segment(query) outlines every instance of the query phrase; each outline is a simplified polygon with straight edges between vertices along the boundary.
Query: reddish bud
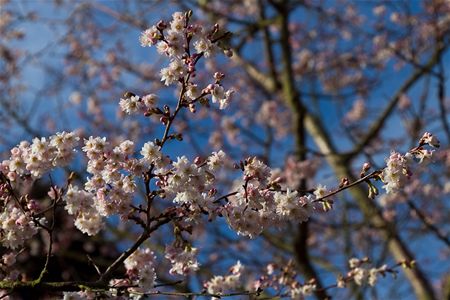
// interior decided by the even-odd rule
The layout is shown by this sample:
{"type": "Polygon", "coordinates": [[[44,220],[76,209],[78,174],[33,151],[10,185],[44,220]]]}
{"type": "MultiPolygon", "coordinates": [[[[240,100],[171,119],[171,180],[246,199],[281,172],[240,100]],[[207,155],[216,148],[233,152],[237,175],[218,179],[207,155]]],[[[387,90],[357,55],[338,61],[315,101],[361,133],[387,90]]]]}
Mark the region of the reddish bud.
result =
{"type": "Polygon", "coordinates": [[[210,197],[212,197],[217,194],[217,189],[213,188],[209,190],[208,195],[210,197]]]}
{"type": "Polygon", "coordinates": [[[339,185],[339,188],[341,188],[348,185],[349,183],[349,179],[345,177],[346,178],[342,178],[339,185]]]}

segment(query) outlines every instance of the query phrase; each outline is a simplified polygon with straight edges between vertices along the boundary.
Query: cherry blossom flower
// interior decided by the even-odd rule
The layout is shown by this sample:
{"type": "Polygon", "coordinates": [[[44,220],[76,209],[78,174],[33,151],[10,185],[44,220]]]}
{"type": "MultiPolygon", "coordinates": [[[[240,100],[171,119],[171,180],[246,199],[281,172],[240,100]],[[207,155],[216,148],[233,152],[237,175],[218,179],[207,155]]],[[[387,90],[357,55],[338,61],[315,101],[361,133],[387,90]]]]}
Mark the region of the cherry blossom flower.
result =
{"type": "Polygon", "coordinates": [[[166,253],[165,257],[170,260],[172,266],[169,272],[172,274],[176,274],[185,276],[190,273],[197,271],[199,268],[199,264],[196,258],[197,252],[198,254],[198,249],[190,246],[180,247],[175,246],[167,246],[165,252],[166,253]]]}
{"type": "Polygon", "coordinates": [[[125,269],[126,267],[127,274],[134,284],[138,284],[138,288],[130,288],[130,291],[133,292],[145,293],[150,291],[154,286],[156,279],[155,264],[156,258],[153,253],[148,247],[143,249],[139,249],[134,252],[124,261],[125,269]]]}
{"type": "Polygon", "coordinates": [[[438,148],[440,147],[440,143],[438,139],[432,134],[428,132],[425,132],[420,140],[420,143],[427,144],[433,147],[438,148]]]}
{"type": "MultiPolygon", "coordinates": [[[[208,281],[203,284],[209,294],[220,295],[227,291],[235,289],[240,285],[240,281],[242,273],[245,270],[239,260],[235,265],[230,268],[230,275],[224,276],[215,276],[208,281]]],[[[212,297],[212,299],[219,299],[216,297],[212,297]]]]}
{"type": "Polygon", "coordinates": [[[384,183],[385,183],[383,187],[386,191],[387,194],[392,193],[397,191],[403,187],[409,179],[411,175],[411,173],[409,169],[408,162],[407,158],[401,155],[400,153],[393,151],[388,159],[386,160],[387,166],[383,171],[382,177],[384,183]]]}
{"type": "Polygon", "coordinates": [[[153,26],[143,32],[142,33],[139,39],[142,46],[145,47],[149,47],[156,44],[156,43],[160,38],[161,36],[156,26],[153,26]]]}
{"type": "Polygon", "coordinates": [[[23,212],[18,208],[10,204],[4,209],[0,215],[0,225],[2,241],[2,245],[8,248],[15,249],[23,245],[25,241],[29,239],[37,233],[37,229],[29,213],[23,212]]]}
{"type": "Polygon", "coordinates": [[[121,110],[128,114],[132,114],[136,113],[142,109],[143,105],[141,100],[139,96],[134,95],[127,98],[121,98],[119,104],[121,110]]]}

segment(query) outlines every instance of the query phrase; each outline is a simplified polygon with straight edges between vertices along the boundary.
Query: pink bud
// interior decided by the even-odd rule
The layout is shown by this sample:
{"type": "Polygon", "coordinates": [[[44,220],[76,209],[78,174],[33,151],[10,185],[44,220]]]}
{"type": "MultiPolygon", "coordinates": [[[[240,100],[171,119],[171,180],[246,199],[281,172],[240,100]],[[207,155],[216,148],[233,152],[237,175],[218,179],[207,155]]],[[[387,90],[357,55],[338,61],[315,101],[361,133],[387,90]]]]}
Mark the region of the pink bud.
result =
{"type": "Polygon", "coordinates": [[[364,163],[363,167],[363,171],[366,172],[371,168],[371,164],[367,162],[365,163],[364,163]]]}
{"type": "Polygon", "coordinates": [[[160,116],[160,121],[162,124],[166,125],[168,121],[167,117],[163,116],[161,118],[160,116]]]}

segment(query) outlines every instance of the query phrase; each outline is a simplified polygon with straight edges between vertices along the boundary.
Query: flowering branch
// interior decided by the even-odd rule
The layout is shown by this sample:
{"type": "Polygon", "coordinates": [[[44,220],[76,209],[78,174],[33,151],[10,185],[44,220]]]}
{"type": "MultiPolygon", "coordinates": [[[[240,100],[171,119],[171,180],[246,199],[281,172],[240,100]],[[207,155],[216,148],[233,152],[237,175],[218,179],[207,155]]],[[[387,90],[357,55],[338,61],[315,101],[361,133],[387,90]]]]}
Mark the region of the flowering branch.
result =
{"type": "MultiPolygon", "coordinates": [[[[82,151],[86,154],[88,178],[82,187],[76,186],[69,177],[66,188],[58,189],[51,181],[50,205],[42,210],[27,196],[19,196],[22,185],[33,183],[55,168],[66,166],[74,159],[74,153],[80,139],[77,134],[62,132],[47,138],[34,138],[32,143],[22,142],[11,150],[11,157],[0,164],[0,195],[2,202],[0,225],[3,246],[13,250],[22,246],[41,229],[47,232],[49,240],[44,266],[36,280],[24,281],[8,269],[16,257],[5,255],[0,269],[6,274],[0,282],[0,288],[7,290],[36,290],[65,291],[65,297],[87,295],[111,297],[153,295],[229,297],[238,295],[259,296],[263,290],[277,287],[277,296],[302,297],[314,293],[319,298],[326,298],[328,289],[345,286],[347,282],[374,284],[378,275],[393,273],[396,267],[366,268],[367,260],[351,260],[349,273],[335,284],[324,288],[308,256],[309,220],[315,211],[328,211],[332,209],[331,197],[358,185],[368,184],[369,195],[360,197],[364,213],[386,234],[397,256],[412,257],[392,226],[387,223],[371,201],[379,192],[373,180],[381,180],[386,193],[392,194],[402,190],[413,174],[412,163],[426,161],[433,155],[427,146],[438,147],[439,143],[433,134],[425,133],[417,146],[403,155],[393,151],[386,161],[386,167],[369,173],[370,165],[365,164],[358,180],[344,177],[337,189],[329,191],[322,185],[308,190],[306,184],[309,174],[300,178],[293,190],[284,180],[283,176],[256,157],[247,158],[237,167],[242,173],[220,197],[219,189],[223,188],[218,179],[221,170],[230,169],[231,163],[225,153],[221,150],[191,161],[184,155],[175,159],[164,153],[168,140],[183,140],[182,132],[173,132],[174,123],[184,108],[195,114],[197,106],[209,107],[209,101],[224,109],[229,105],[234,90],[225,90],[223,84],[224,73],[216,72],[211,83],[200,86],[200,81],[195,81],[199,59],[206,59],[220,51],[228,56],[232,55],[231,50],[219,43],[231,36],[216,24],[209,30],[191,22],[192,11],[185,13],[174,13],[170,24],[162,20],[142,33],[140,39],[142,46],[156,46],[158,52],[170,60],[169,65],[160,72],[161,81],[167,86],[176,85],[179,91],[175,108],[158,103],[159,97],[153,93],[141,97],[128,91],[119,102],[120,109],[127,114],[140,114],[146,117],[156,116],[164,127],[161,138],[145,143],[138,155],[133,140],[107,141],[105,137],[90,137],[84,140],[82,151]],[[239,262],[231,268],[228,275],[214,276],[204,284],[204,290],[200,292],[155,291],[157,258],[151,250],[141,246],[157,231],[167,224],[172,223],[174,241],[164,249],[165,258],[170,262],[169,274],[185,276],[201,269],[197,257],[199,251],[187,236],[192,235],[196,225],[205,222],[205,214],[210,222],[222,216],[230,228],[240,235],[254,239],[269,229],[293,222],[300,224],[300,233],[296,238],[295,249],[307,281],[304,285],[295,280],[297,273],[284,266],[278,281],[268,282],[265,276],[255,289],[241,289],[244,269],[239,262]],[[102,271],[87,254],[87,260],[92,263],[98,275],[92,281],[44,282],[54,246],[57,205],[62,203],[66,212],[73,217],[75,227],[84,234],[95,235],[99,233],[109,216],[118,216],[121,222],[140,226],[139,236],[102,271]],[[145,196],[137,199],[137,182],[144,182],[145,196]],[[45,216],[52,214],[50,226],[46,224],[45,216]],[[126,272],[119,276],[116,272],[122,265],[126,272]],[[162,207],[161,212],[153,214],[162,207]]],[[[262,26],[266,40],[265,47],[270,61],[271,93],[281,89],[294,118],[297,157],[299,161],[306,162],[306,129],[313,136],[321,152],[340,173],[352,173],[347,163],[353,155],[338,155],[320,120],[309,111],[296,84],[291,30],[289,22],[290,7],[284,3],[270,2],[279,17],[282,66],[280,70],[274,64],[276,51],[272,51],[269,28],[262,26]],[[279,72],[284,77],[278,81],[279,72]]],[[[269,150],[271,138],[267,142],[251,132],[243,132],[269,150]]],[[[407,276],[421,279],[420,270],[407,270],[407,276]]],[[[417,291],[427,293],[427,281],[419,281],[417,291]]],[[[391,102],[382,123],[393,109],[391,102]]],[[[440,236],[436,228],[428,226],[440,236]]],[[[260,19],[266,18],[261,10],[260,19]]],[[[406,88],[412,87],[416,78],[406,88]]]]}

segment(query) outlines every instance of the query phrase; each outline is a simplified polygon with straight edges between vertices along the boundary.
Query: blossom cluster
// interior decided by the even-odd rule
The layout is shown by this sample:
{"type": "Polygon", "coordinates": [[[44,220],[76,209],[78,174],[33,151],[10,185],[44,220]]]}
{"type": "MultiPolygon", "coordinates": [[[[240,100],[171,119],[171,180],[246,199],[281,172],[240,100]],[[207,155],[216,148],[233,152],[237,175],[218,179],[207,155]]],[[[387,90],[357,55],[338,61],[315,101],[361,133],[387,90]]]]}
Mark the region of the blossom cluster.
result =
{"type": "Polygon", "coordinates": [[[379,267],[372,267],[368,258],[359,259],[355,258],[350,258],[349,263],[350,269],[345,276],[339,274],[336,279],[336,283],[330,285],[326,287],[319,288],[314,277],[307,282],[301,283],[298,278],[298,269],[291,259],[286,263],[281,265],[277,265],[273,263],[268,264],[266,268],[266,273],[253,283],[253,289],[257,291],[266,288],[274,288],[284,295],[292,299],[302,300],[316,292],[323,291],[332,288],[345,288],[349,282],[353,282],[357,285],[361,286],[365,285],[374,286],[380,276],[384,277],[388,273],[396,274],[395,268],[401,265],[405,268],[411,267],[411,263],[405,262],[399,263],[390,269],[386,264],[379,267]]]}
{"type": "Polygon", "coordinates": [[[68,189],[65,195],[65,200],[66,204],[65,208],[69,214],[75,216],[75,226],[81,231],[89,235],[95,235],[103,226],[103,221],[97,209],[96,204],[92,195],[84,190],[80,190],[77,186],[69,185],[68,189]]]}
{"type": "Polygon", "coordinates": [[[307,221],[314,210],[321,209],[316,200],[318,195],[314,194],[303,196],[296,191],[292,191],[288,189],[284,191],[272,188],[279,180],[278,176],[274,178],[275,173],[266,164],[254,157],[253,157],[246,160],[243,167],[243,179],[236,182],[235,186],[237,193],[228,203],[224,208],[229,225],[240,234],[245,236],[254,237],[260,234],[265,228],[276,225],[280,225],[288,220],[307,221]]]}
{"type": "Polygon", "coordinates": [[[425,160],[429,160],[432,156],[433,151],[424,148],[423,145],[428,145],[437,148],[440,144],[437,138],[430,133],[425,132],[419,142],[419,146],[412,149],[404,155],[403,155],[395,151],[394,150],[386,161],[386,167],[384,168],[381,176],[384,183],[385,183],[383,187],[386,191],[387,194],[396,192],[405,187],[412,174],[411,170],[414,159],[418,160],[420,164],[425,160]]]}
{"type": "Polygon", "coordinates": [[[164,21],[160,21],[158,24],[151,27],[143,32],[140,37],[140,42],[143,47],[149,47],[155,45],[160,54],[164,54],[172,58],[182,59],[185,50],[188,43],[192,41],[197,54],[208,57],[216,52],[219,48],[214,44],[211,33],[206,32],[200,25],[193,25],[189,24],[190,13],[176,12],[172,14],[172,21],[168,24],[164,21]]]}
{"type": "Polygon", "coordinates": [[[227,164],[227,157],[223,151],[214,152],[203,162],[197,158],[192,164],[185,156],[179,157],[171,163],[171,175],[160,179],[159,186],[164,189],[166,197],[173,200],[174,203],[187,206],[192,214],[189,218],[193,218],[203,211],[207,211],[212,215],[216,214],[215,210],[217,205],[214,204],[214,196],[217,191],[214,185],[216,178],[214,174],[227,164]]]}
{"type": "Polygon", "coordinates": [[[130,157],[134,152],[134,143],[128,140],[113,148],[106,140],[106,138],[95,137],[89,137],[85,142],[83,149],[89,159],[87,167],[87,171],[92,175],[86,182],[83,190],[73,186],[69,186],[68,191],[65,196],[66,208],[68,212],[76,217],[75,225],[83,232],[92,235],[96,234],[102,227],[102,217],[109,216],[113,214],[120,214],[124,216],[128,213],[136,185],[133,178],[134,172],[139,172],[142,167],[139,161],[130,157]],[[124,175],[124,171],[129,173],[124,175]]]}
{"type": "Polygon", "coordinates": [[[19,270],[13,267],[16,262],[16,258],[17,254],[14,252],[9,252],[11,253],[6,253],[2,255],[0,262],[0,279],[3,280],[16,280],[19,278],[20,274],[19,270]]]}
{"type": "Polygon", "coordinates": [[[37,233],[37,228],[31,216],[30,212],[24,212],[11,203],[6,206],[0,215],[0,227],[2,239],[2,245],[11,249],[15,249],[23,245],[25,241],[29,239],[37,233]]]}
{"type": "MultiPolygon", "coordinates": [[[[190,79],[195,76],[197,62],[203,56],[208,58],[216,53],[220,50],[216,43],[223,37],[219,33],[219,26],[216,24],[212,30],[207,30],[201,26],[196,24],[189,24],[190,13],[175,12],[169,24],[162,20],[157,24],[142,32],[140,38],[141,46],[148,47],[155,45],[159,54],[166,56],[170,59],[169,65],[160,70],[161,80],[167,86],[179,82],[183,83],[185,93],[191,110],[195,112],[194,102],[207,95],[211,95],[212,103],[219,103],[219,108],[223,109],[227,107],[234,92],[232,89],[226,91],[220,82],[224,75],[218,72],[214,73],[215,82],[202,89],[196,84],[191,82],[190,79]],[[191,43],[195,51],[191,53],[191,43]]],[[[136,112],[145,103],[145,99],[140,100],[137,96],[121,99],[121,109],[128,113],[136,112]]],[[[229,49],[223,49],[227,54],[230,53],[229,49]]]]}
{"type": "Polygon", "coordinates": [[[120,99],[119,104],[122,111],[128,114],[132,114],[137,113],[142,111],[148,113],[152,111],[157,105],[159,99],[156,94],[148,94],[142,97],[129,92],[124,95],[124,97],[120,99]]]}
{"type": "Polygon", "coordinates": [[[131,279],[132,283],[137,284],[139,288],[131,288],[131,292],[136,292],[145,293],[149,291],[154,287],[156,279],[156,274],[154,266],[156,259],[153,253],[148,247],[144,249],[138,249],[125,260],[124,263],[128,277],[131,279]]]}
{"type": "Polygon", "coordinates": [[[2,182],[0,189],[0,199],[4,201],[4,206],[0,215],[0,226],[3,246],[14,249],[21,246],[37,232],[37,225],[45,223],[45,218],[38,219],[34,219],[32,215],[38,207],[37,203],[32,199],[24,198],[21,204],[12,191],[13,186],[23,183],[31,183],[33,179],[37,179],[47,172],[54,168],[67,165],[73,158],[79,138],[74,132],[60,132],[48,138],[43,137],[33,139],[32,143],[23,141],[11,150],[11,155],[9,159],[3,161],[0,165],[0,171],[2,175],[2,182]],[[9,182],[3,182],[5,180],[9,182]]]}
{"type": "Polygon", "coordinates": [[[140,176],[152,164],[162,168],[169,162],[168,158],[163,156],[159,149],[151,142],[145,143],[141,150],[142,158],[140,159],[134,157],[134,142],[126,140],[114,147],[104,138],[90,136],[85,142],[85,146],[82,148],[88,158],[87,171],[93,176],[88,178],[84,186],[84,190],[81,190],[76,187],[69,186],[65,199],[67,204],[66,209],[69,213],[76,216],[76,225],[81,231],[92,235],[97,233],[102,227],[102,217],[107,217],[118,213],[123,219],[127,219],[133,199],[136,188],[135,176],[140,176]]]}
{"type": "MultiPolygon", "coordinates": [[[[230,275],[224,276],[218,275],[220,276],[215,276],[208,281],[203,284],[205,288],[209,294],[220,295],[224,293],[225,291],[230,290],[236,289],[240,284],[240,280],[242,273],[244,269],[243,265],[238,261],[235,265],[230,268],[230,275]]],[[[217,297],[212,297],[212,299],[220,299],[217,297]]]]}
{"type": "Polygon", "coordinates": [[[315,279],[311,279],[311,280],[302,284],[298,280],[297,268],[292,261],[289,261],[281,267],[273,263],[267,265],[265,274],[253,283],[253,289],[258,290],[270,287],[280,291],[285,291],[284,295],[289,297],[289,299],[302,300],[306,297],[312,295],[317,289],[317,284],[315,283],[315,279]]]}
{"type": "Polygon", "coordinates": [[[404,156],[397,152],[393,151],[389,157],[386,161],[387,166],[383,171],[383,180],[385,183],[383,187],[387,193],[392,193],[397,191],[403,187],[408,181],[412,174],[410,170],[409,165],[408,158],[404,156]]]}
{"type": "Polygon", "coordinates": [[[90,137],[85,143],[83,150],[89,159],[87,167],[87,171],[93,175],[85,182],[85,190],[95,194],[99,211],[102,216],[109,216],[113,214],[119,214],[124,215],[128,212],[136,186],[134,176],[140,176],[143,169],[141,161],[132,157],[134,153],[134,142],[126,140],[114,147],[107,142],[106,138],[90,137]]]}
{"type": "Polygon", "coordinates": [[[66,202],[66,210],[76,218],[75,224],[81,231],[90,235],[96,234],[102,227],[102,218],[117,214],[121,215],[123,219],[127,219],[131,206],[136,186],[136,176],[141,176],[143,172],[151,167],[154,176],[158,178],[156,184],[161,190],[166,198],[171,199],[174,203],[187,206],[192,214],[192,219],[202,211],[207,211],[214,215],[216,207],[213,202],[216,191],[214,187],[215,178],[214,174],[226,163],[226,155],[221,151],[215,152],[203,162],[192,163],[185,157],[178,157],[176,161],[172,161],[160,151],[160,147],[151,142],[144,143],[140,153],[143,157],[139,159],[134,157],[134,144],[130,141],[125,141],[113,148],[106,140],[106,138],[91,137],[86,140],[83,149],[88,158],[87,171],[93,176],[88,178],[82,190],[70,184],[64,198],[66,202]]]}
{"type": "Polygon", "coordinates": [[[169,158],[168,157],[163,155],[164,154],[160,151],[160,147],[156,145],[152,142],[148,142],[143,145],[143,146],[140,152],[142,156],[142,162],[146,164],[148,166],[153,165],[157,170],[155,171],[162,171],[170,162],[169,158]]]}
{"type": "MultiPolygon", "coordinates": [[[[350,279],[351,277],[355,283],[360,286],[366,284],[368,284],[373,287],[376,283],[378,276],[384,276],[388,269],[387,265],[383,265],[379,268],[367,266],[368,259],[363,259],[351,258],[349,261],[350,270],[347,275],[350,279]]],[[[342,288],[346,286],[345,281],[341,280],[338,280],[337,286],[342,288]]]]}
{"type": "Polygon", "coordinates": [[[165,257],[171,261],[172,267],[169,271],[170,275],[171,274],[187,275],[188,273],[197,271],[199,268],[199,264],[196,258],[196,255],[199,249],[194,248],[189,245],[182,247],[177,247],[173,245],[171,246],[167,246],[165,250],[165,257]]]}
{"type": "Polygon", "coordinates": [[[318,285],[314,284],[307,283],[303,285],[299,284],[294,286],[290,288],[290,295],[291,299],[298,300],[303,300],[305,297],[310,296],[316,291],[318,285]]]}
{"type": "Polygon", "coordinates": [[[48,139],[44,137],[40,138],[34,138],[31,144],[27,141],[23,141],[11,150],[11,156],[8,160],[4,160],[0,166],[0,171],[8,177],[10,181],[15,181],[18,176],[24,176],[29,175],[34,179],[40,178],[45,173],[56,167],[66,166],[72,160],[75,148],[78,144],[79,138],[74,132],[61,132],[49,137],[48,139]]]}
{"type": "Polygon", "coordinates": [[[94,299],[95,297],[95,292],[89,291],[79,291],[77,292],[64,292],[63,295],[63,300],[83,300],[94,299]]]}

